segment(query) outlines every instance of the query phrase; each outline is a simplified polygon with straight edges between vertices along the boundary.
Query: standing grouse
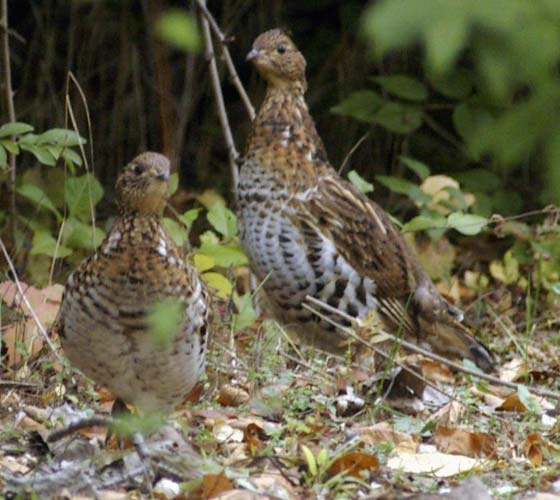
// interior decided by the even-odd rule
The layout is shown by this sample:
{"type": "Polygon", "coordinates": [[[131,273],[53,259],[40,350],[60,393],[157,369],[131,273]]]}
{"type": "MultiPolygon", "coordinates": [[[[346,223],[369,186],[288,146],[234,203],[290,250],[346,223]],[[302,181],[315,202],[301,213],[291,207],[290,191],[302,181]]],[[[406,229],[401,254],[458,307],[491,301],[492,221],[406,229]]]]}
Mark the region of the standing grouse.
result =
{"type": "Polygon", "coordinates": [[[72,364],[96,382],[110,389],[118,399],[134,405],[143,413],[168,413],[184,400],[196,383],[204,367],[210,311],[207,293],[196,272],[170,237],[162,222],[162,215],[167,198],[170,169],[169,160],[161,154],[147,152],[138,156],[128,165],[117,180],[116,187],[120,202],[120,213],[106,238],[94,254],[83,261],[68,279],[59,313],[55,325],[65,352],[72,364]],[[177,301],[180,311],[176,332],[169,338],[158,342],[150,328],[147,316],[158,303],[169,300],[177,301]]]}
{"type": "MultiPolygon", "coordinates": [[[[259,35],[247,57],[267,83],[266,95],[253,125],[239,179],[237,206],[243,245],[250,259],[254,271],[261,280],[281,319],[305,336],[315,335],[321,343],[339,342],[340,338],[329,322],[319,319],[302,306],[309,294],[354,317],[364,318],[371,309],[376,309],[387,327],[395,333],[402,331],[407,337],[428,342],[434,350],[448,357],[469,358],[485,371],[491,369],[494,360],[487,348],[477,341],[461,323],[462,313],[444,300],[387,215],[380,207],[339,176],[329,162],[324,146],[317,132],[304,98],[306,89],[305,60],[292,41],[282,30],[274,29],[259,35]]],[[[325,313],[339,323],[340,315],[325,313]]]]}

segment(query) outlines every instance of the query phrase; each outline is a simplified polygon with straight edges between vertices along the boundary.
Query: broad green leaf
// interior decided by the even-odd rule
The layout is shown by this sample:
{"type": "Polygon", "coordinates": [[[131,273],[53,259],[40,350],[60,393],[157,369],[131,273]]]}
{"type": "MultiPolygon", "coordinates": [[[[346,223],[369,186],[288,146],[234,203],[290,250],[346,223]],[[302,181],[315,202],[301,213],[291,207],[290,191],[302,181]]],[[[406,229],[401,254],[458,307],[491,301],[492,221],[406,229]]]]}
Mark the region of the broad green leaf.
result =
{"type": "Polygon", "coordinates": [[[197,51],[200,47],[201,43],[197,25],[194,17],[184,10],[178,9],[169,9],[157,20],[156,27],[156,31],[161,38],[168,43],[184,51],[197,51]]]}
{"type": "Polygon", "coordinates": [[[232,284],[221,274],[214,272],[206,272],[201,275],[204,280],[211,288],[215,289],[218,296],[223,299],[228,299],[232,291],[232,284]]]}
{"type": "Polygon", "coordinates": [[[20,150],[17,142],[7,139],[2,139],[4,140],[0,140],[0,145],[4,147],[8,152],[14,155],[18,155],[20,150]]]}
{"type": "Polygon", "coordinates": [[[431,86],[446,97],[454,99],[466,99],[471,93],[473,88],[472,77],[473,79],[472,73],[468,70],[458,68],[453,71],[445,75],[433,75],[428,72],[428,76],[431,86]]]}
{"type": "Polygon", "coordinates": [[[394,192],[407,195],[411,192],[411,190],[419,187],[416,185],[409,181],[392,176],[378,175],[375,177],[378,182],[394,192]]]}
{"type": "Polygon", "coordinates": [[[375,114],[386,101],[377,93],[369,90],[362,90],[354,92],[348,97],[330,110],[334,113],[345,116],[349,116],[358,120],[369,123],[373,121],[375,114]]]}
{"type": "Polygon", "coordinates": [[[400,134],[408,134],[415,131],[422,125],[423,117],[422,109],[394,102],[386,101],[371,118],[371,122],[378,124],[392,132],[400,134]]]}
{"type": "Polygon", "coordinates": [[[11,136],[20,135],[29,132],[33,131],[33,126],[26,123],[20,122],[12,122],[4,124],[0,128],[0,138],[11,136]]]}
{"type": "Polygon", "coordinates": [[[419,161],[405,156],[401,156],[400,158],[403,164],[415,173],[416,173],[422,181],[430,175],[430,168],[423,163],[419,161]]]}
{"type": "Polygon", "coordinates": [[[402,232],[413,232],[422,231],[430,229],[438,229],[445,228],[447,222],[444,217],[436,217],[432,218],[424,215],[418,215],[403,225],[402,232]]]}
{"type": "Polygon", "coordinates": [[[18,194],[24,197],[33,202],[37,205],[37,208],[45,207],[53,213],[60,219],[61,217],[60,213],[52,202],[42,189],[36,185],[32,184],[24,184],[17,188],[16,190],[18,194]]]}
{"type": "Polygon", "coordinates": [[[0,168],[7,168],[7,154],[5,149],[3,148],[5,147],[0,146],[0,168]]]}
{"type": "Polygon", "coordinates": [[[72,254],[72,250],[62,245],[57,245],[57,240],[46,231],[44,229],[39,231],[35,231],[32,240],[32,246],[30,252],[31,255],[46,255],[55,258],[62,258],[72,254]]]}
{"type": "Polygon", "coordinates": [[[32,153],[39,162],[44,165],[50,166],[54,166],[57,164],[55,159],[45,146],[41,146],[33,144],[25,143],[20,141],[20,145],[21,149],[32,153]]]}
{"type": "Polygon", "coordinates": [[[317,476],[318,470],[317,463],[313,454],[310,449],[306,446],[302,444],[300,446],[306,460],[309,472],[312,477],[313,477],[317,476]]]}
{"type": "Polygon", "coordinates": [[[218,244],[217,243],[203,242],[197,252],[197,253],[209,256],[213,258],[216,266],[227,268],[231,266],[239,266],[248,264],[248,259],[239,246],[218,244]]]}
{"type": "Polygon", "coordinates": [[[454,176],[466,190],[489,192],[492,192],[500,187],[501,182],[497,175],[489,170],[481,168],[477,168],[454,174],[454,176]]]}
{"type": "Polygon", "coordinates": [[[487,218],[478,215],[470,214],[466,214],[459,212],[449,214],[447,221],[449,227],[455,229],[461,233],[467,235],[475,235],[481,232],[481,231],[489,222],[487,218]]]}
{"type": "Polygon", "coordinates": [[[212,227],[226,239],[231,239],[235,237],[238,231],[236,218],[235,214],[224,205],[220,203],[215,203],[208,211],[207,218],[212,227]]]}
{"type": "Polygon", "coordinates": [[[378,84],[391,94],[400,98],[416,101],[424,101],[428,96],[428,92],[424,84],[423,84],[413,77],[406,75],[394,74],[392,75],[372,77],[371,80],[378,84]]]}
{"type": "Polygon", "coordinates": [[[169,348],[171,344],[179,332],[179,329],[183,321],[185,305],[178,300],[169,298],[153,305],[150,310],[147,316],[147,321],[155,346],[160,349],[169,348]]]}
{"type": "Polygon", "coordinates": [[[357,189],[363,193],[373,192],[374,188],[373,184],[367,181],[362,177],[354,170],[351,170],[348,174],[348,178],[351,182],[357,189]]]}
{"type": "Polygon", "coordinates": [[[235,319],[235,330],[238,331],[250,326],[254,323],[257,318],[257,315],[253,306],[253,301],[252,297],[250,293],[247,293],[239,297],[234,297],[234,301],[237,307],[238,313],[234,315],[235,319]]]}
{"type": "Polygon", "coordinates": [[[76,146],[80,144],[85,144],[87,141],[74,131],[67,129],[55,128],[46,131],[38,136],[36,140],[36,144],[52,144],[69,147],[76,146]]]}
{"type": "Polygon", "coordinates": [[[429,66],[436,75],[446,73],[454,64],[467,39],[467,20],[458,16],[451,16],[448,18],[443,18],[433,24],[426,33],[427,59],[429,66]]]}
{"type": "Polygon", "coordinates": [[[88,173],[83,175],[74,177],[68,177],[65,184],[65,199],[70,214],[85,222],[91,221],[91,211],[103,197],[103,189],[100,183],[96,177],[88,173]]]}
{"type": "Polygon", "coordinates": [[[163,217],[163,222],[175,244],[181,247],[188,241],[188,237],[187,232],[184,226],[173,219],[167,217],[163,217]]]}
{"type": "Polygon", "coordinates": [[[212,269],[215,265],[215,261],[213,257],[207,255],[201,254],[195,254],[193,260],[195,266],[199,272],[203,272],[212,269]]]}

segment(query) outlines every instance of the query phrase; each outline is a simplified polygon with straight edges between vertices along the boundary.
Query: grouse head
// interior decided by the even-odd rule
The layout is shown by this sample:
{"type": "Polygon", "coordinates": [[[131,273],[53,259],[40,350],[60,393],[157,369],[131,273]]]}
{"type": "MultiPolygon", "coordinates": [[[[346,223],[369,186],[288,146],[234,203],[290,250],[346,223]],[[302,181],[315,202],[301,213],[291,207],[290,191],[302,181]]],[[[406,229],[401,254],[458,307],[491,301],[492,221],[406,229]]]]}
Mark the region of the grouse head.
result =
{"type": "Polygon", "coordinates": [[[306,87],[305,73],[306,63],[305,59],[286,32],[280,29],[273,29],[259,35],[253,44],[252,49],[247,56],[247,60],[253,62],[259,73],[267,82],[270,85],[278,87],[290,87],[296,85],[306,87]]]}
{"type": "Polygon", "coordinates": [[[168,158],[161,154],[153,152],[146,152],[139,155],[128,164],[117,180],[116,186],[121,208],[124,212],[135,213],[142,215],[161,215],[167,202],[170,171],[170,163],[168,158]]]}

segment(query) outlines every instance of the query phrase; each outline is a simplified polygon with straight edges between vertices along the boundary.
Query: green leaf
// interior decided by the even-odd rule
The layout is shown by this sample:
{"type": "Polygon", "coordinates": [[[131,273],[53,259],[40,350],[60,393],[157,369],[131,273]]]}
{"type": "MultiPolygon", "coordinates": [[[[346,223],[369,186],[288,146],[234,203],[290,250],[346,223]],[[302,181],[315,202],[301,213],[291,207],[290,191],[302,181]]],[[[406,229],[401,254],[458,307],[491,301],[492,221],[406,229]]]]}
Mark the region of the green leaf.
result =
{"type": "Polygon", "coordinates": [[[160,349],[169,348],[171,343],[173,342],[178,333],[184,317],[185,311],[185,305],[178,300],[169,298],[158,302],[151,307],[147,317],[147,321],[155,346],[160,349]]]}
{"type": "Polygon", "coordinates": [[[207,285],[214,289],[219,297],[223,299],[228,299],[231,294],[233,288],[231,283],[222,274],[214,272],[206,272],[201,275],[207,285]]]}
{"type": "Polygon", "coordinates": [[[82,166],[82,158],[78,153],[73,150],[69,148],[64,148],[62,151],[61,155],[68,165],[69,162],[73,167],[74,165],[78,166],[82,166]]]}
{"type": "Polygon", "coordinates": [[[73,217],[69,217],[64,224],[62,241],[66,247],[90,250],[96,249],[102,242],[105,236],[104,231],[94,226],[84,223],[73,217]]]}
{"type": "Polygon", "coordinates": [[[34,231],[30,253],[32,255],[46,255],[55,258],[62,258],[72,254],[72,250],[62,245],[57,245],[57,240],[46,231],[44,230],[34,231]]]}
{"type": "Polygon", "coordinates": [[[5,124],[0,127],[0,138],[18,135],[33,131],[33,126],[23,122],[11,122],[5,124]]]}
{"type": "Polygon", "coordinates": [[[254,323],[257,318],[257,315],[253,306],[253,301],[251,293],[247,293],[239,297],[234,297],[234,301],[237,307],[238,313],[234,315],[235,327],[235,331],[238,331],[250,326],[254,323]]]}
{"type": "Polygon", "coordinates": [[[354,92],[347,98],[331,109],[333,113],[354,118],[363,122],[372,123],[375,114],[386,101],[377,93],[369,90],[362,90],[354,92]]]}
{"type": "Polygon", "coordinates": [[[443,217],[434,217],[434,218],[423,215],[418,215],[406,223],[402,228],[402,232],[414,232],[427,230],[432,229],[440,229],[446,227],[447,220],[443,217]]]}
{"type": "Polygon", "coordinates": [[[231,239],[235,237],[238,231],[236,218],[235,214],[224,205],[220,203],[216,203],[210,207],[207,214],[207,218],[212,227],[226,239],[231,239]]]}
{"type": "Polygon", "coordinates": [[[378,182],[394,192],[407,195],[415,188],[418,188],[418,186],[409,181],[392,176],[378,175],[375,177],[378,182]]]}
{"type": "Polygon", "coordinates": [[[2,139],[4,140],[0,140],[0,145],[4,147],[8,152],[14,155],[20,154],[19,153],[20,149],[17,143],[17,142],[7,139],[2,139]]]}
{"type": "Polygon", "coordinates": [[[470,71],[462,69],[457,69],[445,75],[435,75],[428,72],[428,76],[431,86],[446,97],[454,99],[465,99],[471,94],[473,86],[472,81],[473,76],[470,71]]]}
{"type": "Polygon", "coordinates": [[[306,460],[309,472],[312,477],[313,477],[317,476],[318,470],[317,463],[314,456],[310,449],[306,446],[302,444],[300,446],[306,460]]]}
{"type": "Polygon", "coordinates": [[[466,214],[459,212],[449,214],[447,221],[449,227],[455,229],[461,233],[467,235],[475,235],[481,232],[484,227],[488,224],[489,220],[486,218],[478,215],[470,214],[466,214]]]}
{"type": "Polygon", "coordinates": [[[441,19],[432,25],[426,34],[427,58],[429,66],[436,75],[446,73],[454,64],[467,39],[467,26],[466,19],[459,16],[452,16],[441,19]]]}
{"type": "Polygon", "coordinates": [[[218,244],[218,243],[203,242],[197,252],[211,257],[214,259],[216,266],[227,268],[231,266],[240,266],[248,264],[248,259],[239,246],[218,244]]]}
{"type": "Polygon", "coordinates": [[[46,194],[41,188],[36,185],[32,184],[24,184],[17,188],[16,190],[18,194],[22,196],[35,203],[38,209],[42,207],[46,208],[56,215],[60,220],[61,214],[46,194]]]}
{"type": "Polygon", "coordinates": [[[91,219],[91,211],[103,197],[103,189],[100,183],[96,177],[88,173],[81,176],[73,177],[68,177],[65,184],[65,199],[70,214],[83,221],[88,223],[91,219]]]}
{"type": "Polygon", "coordinates": [[[69,147],[85,144],[87,141],[74,131],[67,129],[55,128],[46,131],[38,136],[36,140],[36,144],[51,144],[69,147]]]}
{"type": "Polygon", "coordinates": [[[423,113],[421,109],[395,102],[386,101],[374,115],[371,120],[372,123],[376,123],[392,132],[400,134],[408,134],[416,130],[422,125],[423,117],[423,113]]]}
{"type": "Polygon", "coordinates": [[[39,146],[34,144],[24,143],[20,141],[20,145],[21,149],[32,153],[39,162],[44,165],[51,166],[56,166],[56,160],[48,150],[45,146],[39,146]]]}
{"type": "Polygon", "coordinates": [[[493,172],[489,170],[481,168],[475,168],[455,174],[454,176],[466,190],[489,192],[492,192],[499,188],[501,183],[499,177],[493,172]]]}
{"type": "Polygon", "coordinates": [[[372,77],[372,81],[378,84],[391,94],[400,98],[416,101],[422,101],[426,100],[428,96],[428,92],[424,84],[423,84],[416,79],[410,76],[397,74],[392,75],[372,77]]]}
{"type": "Polygon", "coordinates": [[[163,40],[179,49],[186,51],[197,51],[201,46],[199,33],[195,19],[187,11],[180,9],[169,9],[157,20],[156,27],[156,31],[163,40]]]}
{"type": "Polygon", "coordinates": [[[0,145],[0,168],[7,168],[7,155],[6,150],[2,147],[0,145]]]}
{"type": "Polygon", "coordinates": [[[167,217],[163,217],[163,222],[175,244],[179,246],[183,246],[188,239],[186,230],[184,226],[173,219],[167,217]]]}
{"type": "Polygon", "coordinates": [[[184,214],[177,216],[186,227],[190,228],[192,225],[197,219],[202,209],[198,208],[187,210],[184,214]]]}
{"type": "Polygon", "coordinates": [[[199,272],[207,271],[211,269],[215,266],[215,261],[213,257],[202,254],[196,254],[193,259],[194,265],[199,272]]]}
{"type": "Polygon", "coordinates": [[[179,177],[177,173],[174,173],[170,175],[169,180],[169,184],[168,195],[171,196],[177,191],[179,182],[179,177]]]}
{"type": "Polygon", "coordinates": [[[354,170],[351,170],[348,174],[348,178],[351,182],[357,189],[363,193],[373,192],[374,188],[373,184],[367,181],[362,177],[354,170]]]}
{"type": "Polygon", "coordinates": [[[417,174],[420,179],[423,180],[430,175],[430,168],[423,163],[419,161],[405,156],[401,156],[400,159],[404,165],[417,174]]]}

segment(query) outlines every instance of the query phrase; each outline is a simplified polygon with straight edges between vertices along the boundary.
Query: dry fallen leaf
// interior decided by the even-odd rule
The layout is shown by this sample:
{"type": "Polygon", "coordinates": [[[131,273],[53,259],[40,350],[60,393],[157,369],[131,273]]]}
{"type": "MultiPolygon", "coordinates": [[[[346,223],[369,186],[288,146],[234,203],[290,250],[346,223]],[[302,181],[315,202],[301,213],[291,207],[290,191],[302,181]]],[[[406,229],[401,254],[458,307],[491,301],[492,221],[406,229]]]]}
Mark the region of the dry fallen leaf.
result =
{"type": "Polygon", "coordinates": [[[239,387],[228,384],[224,384],[220,389],[220,392],[218,398],[218,403],[224,406],[238,407],[248,402],[249,398],[249,394],[243,389],[239,387]]]}
{"type": "Polygon", "coordinates": [[[551,452],[553,449],[550,443],[545,440],[539,433],[532,433],[528,435],[523,444],[523,453],[534,466],[540,466],[543,462],[544,456],[551,452]]]}
{"type": "Polygon", "coordinates": [[[374,445],[385,442],[389,442],[401,446],[410,450],[411,451],[415,451],[417,446],[417,441],[410,435],[399,431],[395,431],[390,423],[386,422],[380,422],[372,426],[353,429],[360,437],[365,444],[374,445]]]}
{"type": "Polygon", "coordinates": [[[510,382],[514,382],[523,378],[526,377],[530,369],[529,363],[521,358],[515,358],[510,361],[499,367],[499,378],[504,381],[510,382]]]}
{"type": "Polygon", "coordinates": [[[486,461],[460,455],[454,455],[437,452],[431,453],[417,453],[397,452],[397,454],[388,460],[387,465],[391,469],[413,474],[429,474],[440,478],[449,477],[475,469],[482,467],[486,461]]]}
{"type": "Polygon", "coordinates": [[[223,471],[218,474],[208,474],[203,477],[201,487],[201,498],[206,499],[220,495],[220,494],[233,489],[233,484],[223,471]]]}
{"type": "Polygon", "coordinates": [[[366,471],[375,472],[379,470],[379,460],[373,455],[361,452],[349,452],[339,457],[333,462],[328,470],[330,474],[335,475],[343,472],[354,477],[359,479],[362,477],[361,472],[366,471]]]}
{"type": "Polygon", "coordinates": [[[447,453],[475,457],[483,455],[489,458],[496,458],[497,446],[495,438],[489,434],[481,432],[471,432],[460,429],[439,425],[434,434],[434,442],[440,451],[447,453]]]}
{"type": "Polygon", "coordinates": [[[527,409],[520,399],[517,393],[513,393],[507,397],[500,406],[496,408],[496,410],[507,411],[511,411],[518,412],[522,413],[527,411],[527,409]]]}
{"type": "Polygon", "coordinates": [[[250,423],[244,430],[244,439],[247,445],[247,450],[249,455],[253,456],[257,453],[264,448],[263,440],[266,439],[266,434],[263,428],[254,423],[250,423]]]}

